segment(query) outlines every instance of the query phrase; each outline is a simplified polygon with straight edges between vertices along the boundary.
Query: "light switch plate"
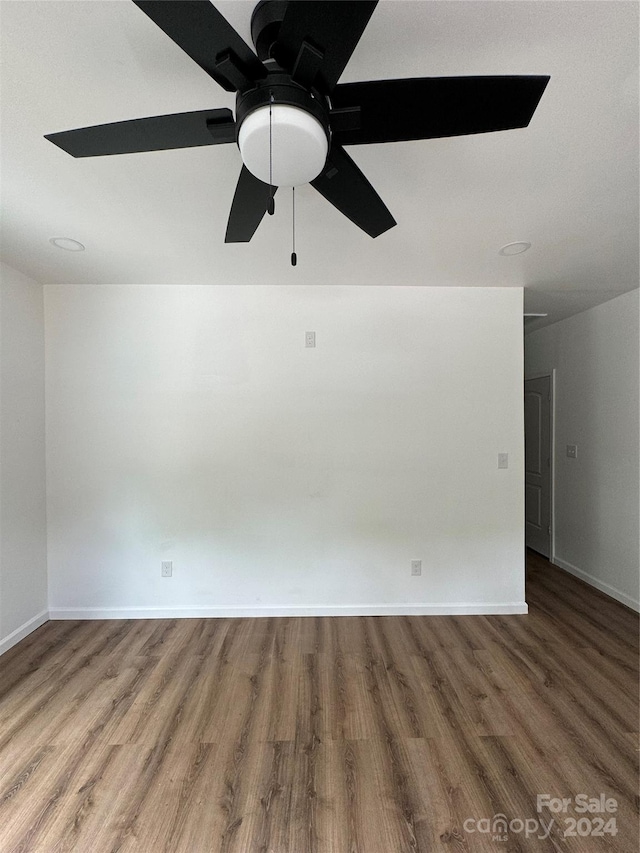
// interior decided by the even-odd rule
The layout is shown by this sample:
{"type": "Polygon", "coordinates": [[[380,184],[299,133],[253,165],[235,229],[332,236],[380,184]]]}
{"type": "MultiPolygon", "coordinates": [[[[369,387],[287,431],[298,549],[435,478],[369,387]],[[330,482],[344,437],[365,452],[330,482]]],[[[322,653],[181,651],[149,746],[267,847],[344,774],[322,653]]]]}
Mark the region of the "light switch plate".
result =
{"type": "Polygon", "coordinates": [[[509,466],[508,461],[508,453],[498,453],[498,469],[508,469],[509,466]]]}

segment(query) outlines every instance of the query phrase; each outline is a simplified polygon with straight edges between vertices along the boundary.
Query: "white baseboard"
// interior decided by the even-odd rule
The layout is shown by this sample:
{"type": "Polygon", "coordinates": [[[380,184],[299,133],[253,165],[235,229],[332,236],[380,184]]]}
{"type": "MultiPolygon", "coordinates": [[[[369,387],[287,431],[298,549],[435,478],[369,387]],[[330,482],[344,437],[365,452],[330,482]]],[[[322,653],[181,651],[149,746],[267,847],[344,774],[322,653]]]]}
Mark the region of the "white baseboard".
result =
{"type": "Polygon", "coordinates": [[[571,574],[637,612],[640,612],[640,602],[636,600],[609,584],[593,576],[570,563],[554,555],[553,564],[571,574]]]}
{"type": "Polygon", "coordinates": [[[0,640],[0,656],[7,651],[43,624],[49,620],[49,610],[44,610],[24,623],[18,628],[12,632],[6,637],[0,640]]]}
{"type": "Polygon", "coordinates": [[[122,608],[77,608],[54,607],[48,612],[51,620],[156,619],[257,617],[341,616],[439,615],[499,615],[526,614],[528,610],[527,602],[489,603],[366,605],[322,606],[281,606],[259,607],[233,606],[202,606],[122,608]]]}

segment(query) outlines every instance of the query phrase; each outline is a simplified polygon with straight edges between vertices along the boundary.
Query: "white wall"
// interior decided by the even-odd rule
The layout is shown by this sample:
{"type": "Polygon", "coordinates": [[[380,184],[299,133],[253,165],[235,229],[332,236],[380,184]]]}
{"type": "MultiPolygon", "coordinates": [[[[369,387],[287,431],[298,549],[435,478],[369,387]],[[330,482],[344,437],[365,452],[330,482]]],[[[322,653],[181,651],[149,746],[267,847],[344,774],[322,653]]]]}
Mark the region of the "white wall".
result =
{"type": "Polygon", "coordinates": [[[47,619],[46,509],[45,492],[45,426],[43,287],[4,264],[0,266],[0,654],[47,619]]]}
{"type": "Polygon", "coordinates": [[[555,562],[638,610],[640,569],[639,516],[639,293],[637,289],[587,311],[528,335],[525,340],[526,376],[532,376],[556,369],[555,430],[556,453],[555,476],[555,562]],[[566,458],[566,444],[578,445],[578,459],[566,458]]]}
{"type": "Polygon", "coordinates": [[[369,287],[52,286],[46,287],[47,359],[47,443],[50,601],[52,616],[271,614],[279,613],[524,612],[523,523],[522,293],[520,289],[369,287]],[[497,471],[497,452],[510,453],[511,469],[497,471]],[[173,560],[174,577],[160,578],[160,560],[173,560]],[[410,560],[423,559],[423,577],[410,577],[410,560]],[[304,349],[304,332],[317,332],[317,348],[304,349]]]}

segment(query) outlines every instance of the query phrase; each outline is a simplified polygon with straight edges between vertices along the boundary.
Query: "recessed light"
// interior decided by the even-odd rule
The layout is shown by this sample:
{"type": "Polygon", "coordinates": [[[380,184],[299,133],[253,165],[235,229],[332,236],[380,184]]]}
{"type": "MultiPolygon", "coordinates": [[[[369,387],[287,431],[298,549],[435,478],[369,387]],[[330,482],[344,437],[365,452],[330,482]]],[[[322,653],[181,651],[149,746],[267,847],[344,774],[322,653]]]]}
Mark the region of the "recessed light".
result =
{"type": "Polygon", "coordinates": [[[517,241],[516,242],[512,242],[505,245],[499,250],[499,254],[503,256],[510,256],[520,254],[528,250],[531,246],[531,242],[517,241]]]}
{"type": "Polygon", "coordinates": [[[85,246],[81,243],[73,239],[64,237],[56,237],[54,238],[50,238],[49,242],[58,248],[74,252],[85,251],[85,246]]]}

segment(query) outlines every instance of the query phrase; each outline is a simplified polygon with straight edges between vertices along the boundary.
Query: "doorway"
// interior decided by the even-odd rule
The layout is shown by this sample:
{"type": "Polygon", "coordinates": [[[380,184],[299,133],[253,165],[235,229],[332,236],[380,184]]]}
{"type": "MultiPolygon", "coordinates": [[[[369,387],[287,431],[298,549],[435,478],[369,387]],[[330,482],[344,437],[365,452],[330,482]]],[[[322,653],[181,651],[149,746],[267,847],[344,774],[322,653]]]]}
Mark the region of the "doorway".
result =
{"type": "Polygon", "coordinates": [[[552,395],[553,389],[552,378],[549,374],[525,380],[524,410],[525,416],[525,534],[526,546],[551,559],[552,516],[552,395]]]}

